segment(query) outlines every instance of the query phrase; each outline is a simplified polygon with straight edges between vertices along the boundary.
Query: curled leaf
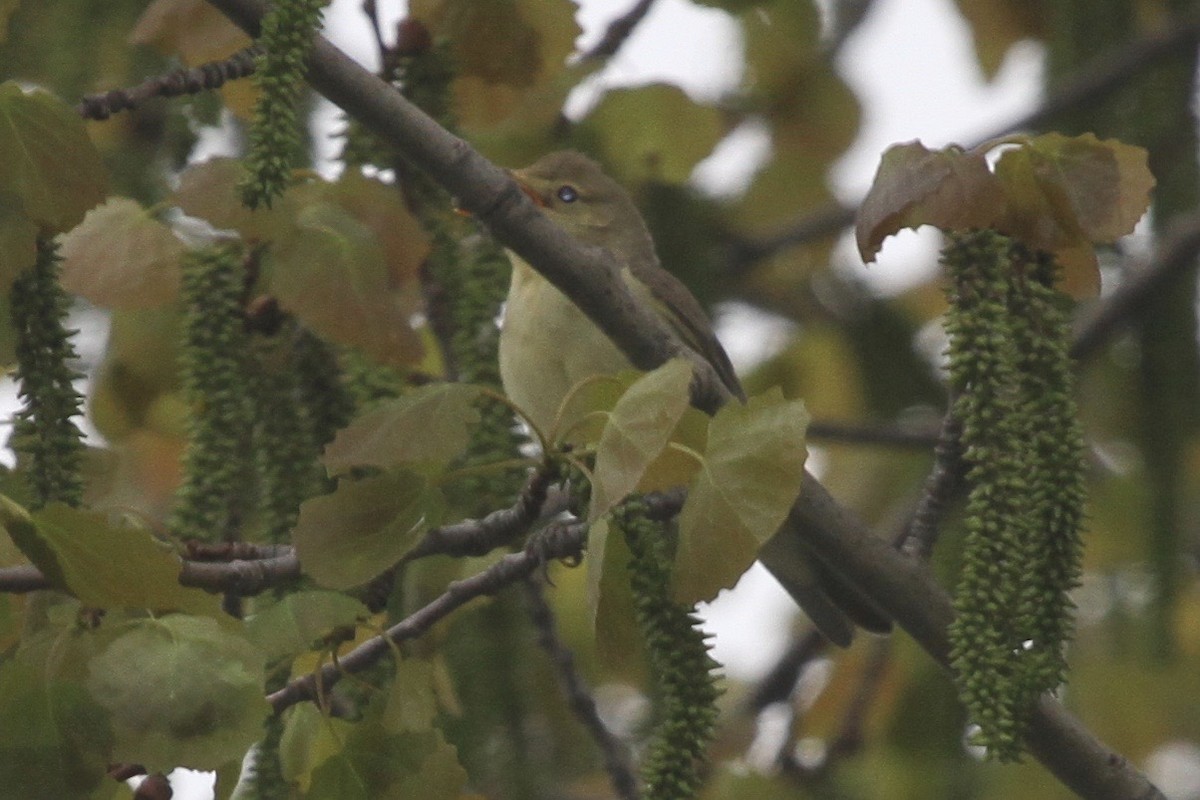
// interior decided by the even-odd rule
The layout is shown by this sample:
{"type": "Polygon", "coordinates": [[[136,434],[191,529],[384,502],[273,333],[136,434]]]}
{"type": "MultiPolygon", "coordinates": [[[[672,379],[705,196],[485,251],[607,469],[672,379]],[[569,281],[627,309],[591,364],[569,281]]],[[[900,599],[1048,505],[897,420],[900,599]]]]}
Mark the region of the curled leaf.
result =
{"type": "Polygon", "coordinates": [[[892,146],[884,154],[872,185],[860,208],[856,223],[856,243],[864,261],[873,261],[885,239],[904,228],[915,228],[929,224],[947,231],[991,227],[1000,220],[1005,209],[1005,199],[999,183],[990,171],[983,155],[954,148],[931,152],[918,141],[892,146]]]}

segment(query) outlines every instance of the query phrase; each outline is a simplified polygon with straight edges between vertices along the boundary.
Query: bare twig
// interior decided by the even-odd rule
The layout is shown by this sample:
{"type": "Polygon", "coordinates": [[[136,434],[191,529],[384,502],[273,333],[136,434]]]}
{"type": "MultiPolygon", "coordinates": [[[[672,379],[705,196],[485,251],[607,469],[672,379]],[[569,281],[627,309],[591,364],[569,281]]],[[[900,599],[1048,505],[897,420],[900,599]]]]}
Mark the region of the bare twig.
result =
{"type": "Polygon", "coordinates": [[[340,658],[337,664],[328,664],[316,672],[291,682],[283,688],[269,695],[267,699],[277,713],[296,703],[317,699],[339,680],[343,674],[353,674],[366,669],[388,653],[392,644],[421,636],[435,623],[474,598],[495,594],[515,582],[526,579],[550,560],[580,558],[586,539],[585,525],[577,523],[548,526],[523,551],[506,555],[495,564],[472,577],[451,583],[439,597],[391,627],[382,635],[368,640],[340,658]]]}
{"type": "Polygon", "coordinates": [[[838,760],[857,753],[862,747],[864,738],[864,724],[886,674],[890,654],[891,640],[879,637],[869,642],[866,662],[854,693],[844,712],[838,731],[828,745],[824,767],[830,767],[838,760]]]}
{"type": "Polygon", "coordinates": [[[595,62],[610,58],[617,53],[652,7],[656,0],[638,0],[633,7],[619,17],[611,21],[607,27],[603,36],[595,45],[580,57],[580,63],[595,62]]]}
{"type": "Polygon", "coordinates": [[[247,77],[255,72],[255,61],[262,49],[256,45],[241,50],[224,60],[211,62],[193,68],[177,70],[147,79],[134,87],[84,96],[75,109],[86,119],[105,120],[115,113],[134,109],[146,100],[157,97],[173,97],[218,89],[228,81],[247,77]]]}
{"type": "Polygon", "coordinates": [[[934,452],[935,460],[909,524],[899,537],[899,547],[907,554],[928,560],[933,551],[946,505],[955,497],[963,483],[963,470],[960,441],[961,425],[948,410],[934,452]]]}
{"type": "Polygon", "coordinates": [[[599,716],[594,697],[576,667],[573,653],[559,637],[553,611],[546,600],[542,585],[536,578],[530,577],[525,584],[531,619],[538,634],[539,643],[549,656],[561,689],[573,712],[596,742],[600,750],[614,790],[622,800],[637,800],[640,796],[637,778],[633,769],[627,747],[609,731],[599,716]]]}
{"type": "Polygon", "coordinates": [[[822,656],[830,645],[829,640],[818,630],[813,628],[792,642],[790,646],[763,678],[757,684],[744,705],[748,713],[756,714],[773,704],[786,701],[794,690],[798,679],[806,667],[822,656]]]}
{"type": "Polygon", "coordinates": [[[513,506],[493,512],[478,520],[467,520],[431,530],[400,562],[407,563],[426,556],[437,554],[457,556],[472,556],[483,555],[509,542],[526,531],[545,512],[549,487],[556,477],[556,472],[544,464],[532,473],[513,506]]]}
{"type": "Polygon", "coordinates": [[[807,437],[813,440],[852,444],[879,445],[908,448],[927,449],[936,445],[938,441],[938,433],[934,430],[913,429],[894,425],[878,425],[872,426],[826,421],[815,421],[808,424],[807,437]]]}
{"type": "Polygon", "coordinates": [[[1142,268],[1131,270],[1124,282],[1089,315],[1085,316],[1077,327],[1069,355],[1078,360],[1086,359],[1098,349],[1118,330],[1132,319],[1138,310],[1180,271],[1195,268],[1197,255],[1200,250],[1200,216],[1193,216],[1183,221],[1167,233],[1154,258],[1142,268]]]}

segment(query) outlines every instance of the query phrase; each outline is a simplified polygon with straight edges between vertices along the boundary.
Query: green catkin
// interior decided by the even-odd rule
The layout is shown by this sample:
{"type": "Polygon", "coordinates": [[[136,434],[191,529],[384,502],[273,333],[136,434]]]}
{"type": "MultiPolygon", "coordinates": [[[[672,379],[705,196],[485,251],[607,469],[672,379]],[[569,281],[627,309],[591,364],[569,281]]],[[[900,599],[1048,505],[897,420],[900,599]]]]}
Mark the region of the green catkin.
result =
{"type": "Polygon", "coordinates": [[[22,460],[33,497],[32,508],[39,508],[51,502],[61,502],[78,507],[84,498],[81,465],[84,449],[81,433],[73,418],[81,413],[82,396],[74,389],[73,381],[83,376],[69,365],[77,357],[64,322],[71,301],[57,281],[59,258],[56,245],[51,239],[39,238],[35,263],[14,280],[11,295],[13,325],[16,331],[17,374],[22,407],[15,416],[12,446],[22,460]]]}
{"type": "Polygon", "coordinates": [[[652,738],[643,760],[642,771],[646,800],[684,800],[695,797],[702,785],[706,753],[717,722],[716,701],[720,693],[715,683],[714,670],[720,666],[709,656],[706,639],[692,610],[671,600],[672,545],[664,525],[649,520],[644,502],[637,499],[626,501],[612,515],[613,532],[623,534],[631,552],[630,577],[636,619],[646,643],[647,654],[655,681],[656,718],[652,738]]]}
{"type": "Polygon", "coordinates": [[[1057,270],[1052,258],[1044,253],[1032,254],[1018,244],[1013,246],[1013,262],[1024,279],[1015,282],[1014,317],[1027,321],[1016,328],[1027,419],[1036,422],[1029,431],[1035,458],[1030,472],[1031,498],[1030,509],[1035,533],[1030,550],[1031,567],[1027,577],[1034,606],[1031,628],[1032,653],[1036,666],[1030,674],[1034,692],[1055,688],[1064,680],[1066,669],[1064,648],[1072,633],[1074,607],[1068,593],[1078,584],[1081,567],[1082,543],[1081,532],[1086,498],[1085,445],[1074,394],[1074,379],[1068,352],[1071,330],[1066,297],[1054,288],[1057,270]]]}
{"type": "MultiPolygon", "coordinates": [[[[337,397],[313,397],[312,386],[305,378],[319,382],[333,376],[317,367],[329,367],[322,355],[330,355],[317,339],[302,331],[294,321],[287,321],[275,334],[251,336],[249,352],[251,361],[250,378],[254,402],[253,447],[258,495],[258,520],[261,539],[272,544],[287,543],[298,518],[300,505],[322,485],[317,457],[324,442],[314,428],[310,408],[326,414],[336,413],[337,397]]],[[[282,717],[272,714],[264,723],[263,737],[256,746],[254,763],[245,780],[247,800],[287,800],[292,790],[283,774],[279,748],[284,726],[282,717]]],[[[277,664],[269,675],[264,689],[268,694],[286,685],[290,671],[290,663],[277,664]]],[[[290,586],[275,586],[269,597],[259,598],[259,611],[294,590],[290,586]]]]}
{"type": "Polygon", "coordinates": [[[248,207],[270,206],[290,184],[293,168],[302,162],[305,139],[298,118],[298,111],[305,88],[305,62],[322,18],[323,0],[275,0],[263,19],[259,41],[265,48],[257,60],[254,81],[260,93],[249,135],[249,151],[246,159],[247,175],[241,186],[243,202],[248,207]]]}
{"type": "Polygon", "coordinates": [[[187,447],[184,458],[184,476],[168,526],[176,537],[218,541],[236,537],[251,471],[251,454],[246,445],[251,434],[251,393],[245,364],[248,342],[243,313],[245,270],[239,246],[223,245],[190,252],[183,261],[181,291],[183,305],[180,352],[183,392],[192,409],[187,447]]]}
{"type": "Polygon", "coordinates": [[[346,385],[345,374],[339,362],[335,349],[315,334],[303,328],[296,333],[293,353],[301,403],[308,416],[313,442],[317,448],[322,448],[332,440],[338,430],[346,426],[352,418],[355,410],[355,401],[346,385]]]}
{"type": "Polygon", "coordinates": [[[1062,651],[1071,629],[1069,591],[1077,580],[1080,544],[1078,530],[1083,504],[1082,439],[1074,408],[1067,351],[1068,331],[1062,298],[1053,288],[1053,267],[1045,256],[1034,257],[1005,237],[988,231],[956,235],[942,256],[953,283],[947,320],[950,380],[955,393],[954,414],[960,422],[969,489],[962,573],[955,601],[956,618],[950,629],[951,659],[962,699],[990,756],[1003,760],[1019,760],[1027,718],[1038,695],[1059,685],[1066,669],[1062,651]]]}

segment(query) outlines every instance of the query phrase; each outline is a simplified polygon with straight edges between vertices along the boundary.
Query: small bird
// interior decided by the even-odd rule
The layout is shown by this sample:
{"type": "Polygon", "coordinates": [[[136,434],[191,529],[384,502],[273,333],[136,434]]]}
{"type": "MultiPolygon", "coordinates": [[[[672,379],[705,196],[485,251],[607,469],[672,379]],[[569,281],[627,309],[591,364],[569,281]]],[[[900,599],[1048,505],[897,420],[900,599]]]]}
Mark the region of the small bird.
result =
{"type": "MultiPolygon", "coordinates": [[[[607,249],[621,267],[621,274],[636,298],[647,303],[684,343],[710,364],[732,396],[744,401],[746,395],[700,303],[679,280],[660,265],[652,238],[631,196],[593,161],[578,152],[564,151],[549,154],[525,169],[513,171],[513,178],[544,214],[582,243],[607,249]]],[[[575,304],[515,253],[507,251],[514,268],[499,343],[500,374],[506,394],[541,431],[548,431],[570,389],[589,377],[633,368],[627,358],[575,304]]],[[[843,585],[828,586],[828,575],[805,554],[803,542],[780,542],[777,536],[763,552],[764,562],[815,623],[835,644],[849,644],[852,629],[832,595],[850,606],[849,612],[858,620],[856,591],[843,585]]],[[[873,618],[866,608],[863,618],[872,630],[888,624],[873,618]]]]}
{"type": "MultiPolygon", "coordinates": [[[[676,277],[661,267],[650,234],[630,195],[592,160],[575,151],[561,151],[544,157],[528,168],[512,172],[519,185],[550,219],[583,243],[608,249],[622,267],[622,276],[636,297],[647,302],[689,348],[708,361],[731,394],[744,402],[745,393],[700,303],[676,277]]],[[[510,250],[513,273],[499,345],[500,368],[503,385],[510,398],[544,431],[551,424],[564,397],[572,387],[588,377],[632,368],[629,361],[597,326],[564,295],[510,250]]]]}

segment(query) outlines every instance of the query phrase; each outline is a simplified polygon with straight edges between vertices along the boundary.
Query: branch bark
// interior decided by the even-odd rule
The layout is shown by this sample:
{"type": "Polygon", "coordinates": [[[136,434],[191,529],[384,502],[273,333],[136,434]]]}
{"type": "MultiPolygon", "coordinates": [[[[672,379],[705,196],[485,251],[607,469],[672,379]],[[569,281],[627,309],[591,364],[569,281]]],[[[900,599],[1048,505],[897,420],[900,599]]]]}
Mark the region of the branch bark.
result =
{"type": "MultiPolygon", "coordinates": [[[[323,95],[396,146],[414,163],[457,198],[461,206],[483,221],[501,243],[517,252],[579,306],[640,369],[651,369],[684,352],[680,343],[628,294],[611,258],[601,249],[585,248],[538,212],[507,175],[320,36],[308,63],[311,82],[323,95]]],[[[815,478],[807,474],[799,500],[777,538],[784,537],[789,546],[807,549],[844,576],[885,610],[938,661],[945,665],[948,651],[946,628],[952,614],[949,598],[922,564],[897,552],[890,544],[871,535],[848,511],[840,507],[815,478]]],[[[1121,800],[1162,797],[1161,793],[1123,757],[1106,747],[1055,700],[1045,696],[1036,710],[1029,738],[1032,753],[1072,790],[1087,798],[1121,800]]],[[[692,398],[699,408],[713,410],[723,401],[722,385],[712,369],[696,358],[697,372],[692,398]]],[[[264,6],[261,0],[209,0],[250,34],[256,34],[264,6]]],[[[282,698],[270,698],[277,709],[282,698]]]]}

